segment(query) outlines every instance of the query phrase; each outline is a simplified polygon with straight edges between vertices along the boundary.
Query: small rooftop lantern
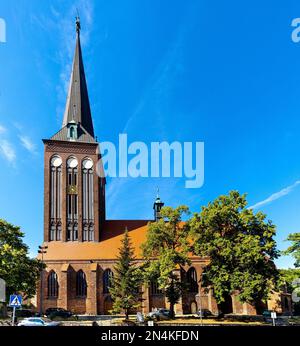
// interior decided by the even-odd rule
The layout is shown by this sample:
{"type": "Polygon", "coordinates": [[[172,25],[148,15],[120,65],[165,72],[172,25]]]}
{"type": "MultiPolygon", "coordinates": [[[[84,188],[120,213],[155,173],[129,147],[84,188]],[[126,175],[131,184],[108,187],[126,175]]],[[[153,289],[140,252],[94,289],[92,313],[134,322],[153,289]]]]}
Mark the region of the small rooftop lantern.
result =
{"type": "Polygon", "coordinates": [[[157,196],[153,206],[154,212],[154,220],[157,221],[160,219],[161,219],[161,209],[164,205],[164,204],[160,199],[159,192],[159,188],[157,188],[157,196]]]}

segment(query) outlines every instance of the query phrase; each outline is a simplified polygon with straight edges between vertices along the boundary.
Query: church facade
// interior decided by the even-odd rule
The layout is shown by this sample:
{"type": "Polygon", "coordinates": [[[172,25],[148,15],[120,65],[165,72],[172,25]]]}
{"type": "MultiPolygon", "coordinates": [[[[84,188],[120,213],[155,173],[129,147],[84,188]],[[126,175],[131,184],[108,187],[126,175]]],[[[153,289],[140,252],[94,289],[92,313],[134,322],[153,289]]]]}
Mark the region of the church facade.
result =
{"type": "MultiPolygon", "coordinates": [[[[44,249],[43,260],[47,267],[43,270],[37,296],[37,309],[45,312],[46,308],[61,307],[78,314],[108,314],[112,306],[112,302],[109,292],[110,280],[114,270],[114,266],[125,228],[129,231],[137,260],[142,261],[140,246],[145,241],[148,223],[155,220],[163,203],[158,199],[154,201],[154,220],[108,220],[105,213],[105,192],[106,180],[96,174],[96,165],[101,163],[99,144],[95,137],[82,56],[80,40],[80,23],[77,19],[76,28],[76,45],[65,111],[61,129],[49,139],[44,139],[44,249]]],[[[194,313],[201,307],[216,314],[219,309],[213,296],[213,291],[201,289],[201,278],[203,269],[209,259],[193,257],[191,267],[181,268],[177,274],[190,283],[190,288],[175,307],[176,313],[194,313]]],[[[141,311],[146,313],[155,308],[168,307],[168,303],[163,292],[159,289],[155,281],[141,287],[140,295],[142,302],[141,311]]],[[[248,304],[241,304],[234,293],[224,304],[223,308],[229,313],[246,314],[256,314],[254,307],[248,304]]]]}

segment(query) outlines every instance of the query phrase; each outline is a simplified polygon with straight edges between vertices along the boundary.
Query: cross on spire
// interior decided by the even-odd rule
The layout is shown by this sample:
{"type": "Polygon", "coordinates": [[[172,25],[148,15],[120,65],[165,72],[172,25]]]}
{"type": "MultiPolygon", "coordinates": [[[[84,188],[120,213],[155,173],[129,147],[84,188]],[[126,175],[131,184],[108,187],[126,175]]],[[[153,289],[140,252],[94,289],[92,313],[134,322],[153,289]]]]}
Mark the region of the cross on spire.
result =
{"type": "Polygon", "coordinates": [[[77,34],[79,34],[81,29],[80,18],[78,14],[76,17],[76,30],[77,34]]]}

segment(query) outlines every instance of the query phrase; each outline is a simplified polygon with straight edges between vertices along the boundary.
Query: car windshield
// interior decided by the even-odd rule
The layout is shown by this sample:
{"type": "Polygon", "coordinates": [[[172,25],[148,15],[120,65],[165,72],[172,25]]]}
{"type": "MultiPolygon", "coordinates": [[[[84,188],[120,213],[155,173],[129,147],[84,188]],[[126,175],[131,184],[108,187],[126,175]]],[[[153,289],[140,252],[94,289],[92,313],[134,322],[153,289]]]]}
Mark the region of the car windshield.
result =
{"type": "Polygon", "coordinates": [[[49,319],[45,318],[41,319],[46,323],[48,323],[53,322],[49,319]]]}
{"type": "Polygon", "coordinates": [[[27,321],[37,323],[43,323],[43,320],[38,318],[27,318],[29,319],[24,319],[27,321]]]}

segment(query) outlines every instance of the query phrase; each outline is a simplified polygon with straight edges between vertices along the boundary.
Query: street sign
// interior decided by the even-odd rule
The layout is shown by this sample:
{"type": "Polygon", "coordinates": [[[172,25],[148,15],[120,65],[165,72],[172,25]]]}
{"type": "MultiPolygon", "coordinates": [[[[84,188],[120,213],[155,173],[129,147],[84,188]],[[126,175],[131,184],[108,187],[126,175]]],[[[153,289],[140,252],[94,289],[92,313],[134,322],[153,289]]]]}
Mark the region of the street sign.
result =
{"type": "Polygon", "coordinates": [[[277,317],[277,316],[276,312],[271,312],[271,317],[272,319],[276,319],[277,317]]]}
{"type": "Polygon", "coordinates": [[[271,313],[271,317],[273,322],[273,326],[276,326],[275,319],[276,321],[277,315],[275,311],[272,311],[271,313]]]}
{"type": "Polygon", "coordinates": [[[12,324],[13,326],[15,323],[15,312],[17,307],[21,307],[22,303],[22,296],[20,295],[10,295],[9,304],[10,307],[13,307],[12,324]]]}
{"type": "Polygon", "coordinates": [[[20,295],[10,295],[9,306],[14,307],[21,307],[22,303],[22,296],[20,295]]]}
{"type": "Polygon", "coordinates": [[[6,285],[4,280],[0,278],[0,302],[5,302],[6,300],[6,285]]]}

